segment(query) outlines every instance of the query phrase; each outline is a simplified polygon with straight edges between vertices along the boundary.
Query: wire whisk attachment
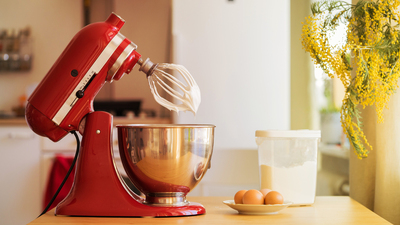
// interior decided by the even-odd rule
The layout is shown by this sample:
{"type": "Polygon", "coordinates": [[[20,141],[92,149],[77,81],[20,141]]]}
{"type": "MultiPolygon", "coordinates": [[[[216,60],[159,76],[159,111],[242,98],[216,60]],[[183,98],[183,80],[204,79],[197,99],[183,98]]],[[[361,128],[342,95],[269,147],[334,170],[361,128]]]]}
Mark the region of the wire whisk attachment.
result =
{"type": "Polygon", "coordinates": [[[151,92],[158,103],[170,110],[173,110],[177,112],[182,111],[192,111],[195,115],[201,101],[201,96],[199,87],[190,73],[186,68],[180,65],[164,63],[154,63],[147,59],[144,61],[140,58],[138,62],[140,66],[139,70],[147,74],[147,77],[151,92]],[[172,101],[170,101],[160,95],[156,87],[159,87],[172,97],[172,101]],[[181,80],[166,71],[170,70],[175,71],[184,79],[181,80]]]}

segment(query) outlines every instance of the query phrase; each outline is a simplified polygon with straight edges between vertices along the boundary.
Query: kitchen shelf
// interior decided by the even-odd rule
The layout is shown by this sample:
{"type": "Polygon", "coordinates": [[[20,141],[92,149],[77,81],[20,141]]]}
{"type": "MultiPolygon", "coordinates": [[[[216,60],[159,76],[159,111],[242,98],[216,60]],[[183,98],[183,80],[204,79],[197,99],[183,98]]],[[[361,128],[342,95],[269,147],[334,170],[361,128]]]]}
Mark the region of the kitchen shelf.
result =
{"type": "Polygon", "coordinates": [[[24,117],[15,117],[11,118],[1,118],[0,121],[0,126],[19,126],[23,125],[27,126],[27,125],[26,121],[24,117]]]}
{"type": "Polygon", "coordinates": [[[32,39],[30,36],[31,31],[29,26],[25,28],[17,30],[13,29],[4,29],[0,30],[0,72],[18,72],[29,71],[32,66],[32,39]]]}

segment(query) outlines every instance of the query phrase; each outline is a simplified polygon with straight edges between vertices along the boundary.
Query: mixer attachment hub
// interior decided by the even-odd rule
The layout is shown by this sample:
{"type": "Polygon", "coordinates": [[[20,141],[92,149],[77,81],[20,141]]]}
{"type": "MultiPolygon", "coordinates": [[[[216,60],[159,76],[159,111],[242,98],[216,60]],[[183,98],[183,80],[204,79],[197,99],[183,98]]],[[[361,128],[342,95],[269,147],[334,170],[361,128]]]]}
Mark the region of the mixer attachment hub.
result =
{"type": "Polygon", "coordinates": [[[140,66],[139,71],[143,71],[147,76],[150,76],[153,72],[153,71],[157,66],[157,62],[155,65],[148,57],[144,62],[142,58],[141,57],[138,61],[138,63],[140,66]]]}

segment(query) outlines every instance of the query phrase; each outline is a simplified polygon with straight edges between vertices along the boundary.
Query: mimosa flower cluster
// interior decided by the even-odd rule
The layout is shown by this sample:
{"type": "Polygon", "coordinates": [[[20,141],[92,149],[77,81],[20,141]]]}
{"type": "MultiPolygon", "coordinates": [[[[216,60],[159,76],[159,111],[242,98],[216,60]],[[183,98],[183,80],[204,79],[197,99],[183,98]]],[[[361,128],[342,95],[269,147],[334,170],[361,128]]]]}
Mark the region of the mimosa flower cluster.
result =
{"type": "Polygon", "coordinates": [[[367,157],[372,147],[368,141],[362,129],[362,121],[360,107],[374,106],[378,117],[378,122],[383,122],[383,109],[386,108],[391,95],[395,92],[398,86],[397,82],[400,75],[399,51],[400,45],[398,40],[399,32],[399,0],[379,0],[375,1],[360,1],[355,5],[342,1],[322,1],[313,3],[311,7],[312,13],[303,24],[302,33],[302,46],[310,55],[315,63],[330,77],[338,77],[344,85],[346,91],[341,108],[341,121],[344,132],[347,136],[359,159],[367,157]],[[337,30],[340,25],[344,25],[347,29],[340,42],[332,44],[332,36],[337,30]],[[356,69],[355,76],[351,76],[352,69],[356,69]]]}

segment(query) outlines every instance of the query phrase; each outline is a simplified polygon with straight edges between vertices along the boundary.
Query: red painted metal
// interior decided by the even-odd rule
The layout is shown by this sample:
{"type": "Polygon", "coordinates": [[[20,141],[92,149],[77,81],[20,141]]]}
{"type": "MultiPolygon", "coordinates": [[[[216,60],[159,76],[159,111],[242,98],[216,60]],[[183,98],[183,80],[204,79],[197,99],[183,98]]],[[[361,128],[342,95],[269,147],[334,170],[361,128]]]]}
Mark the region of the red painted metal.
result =
{"type": "Polygon", "coordinates": [[[127,188],[116,171],[113,161],[112,146],[112,117],[109,113],[103,112],[94,112],[87,115],[86,124],[80,153],[78,158],[74,183],[69,195],[56,207],[56,215],[93,216],[109,216],[132,217],[150,216],[155,217],[178,216],[197,215],[206,213],[202,204],[194,203],[184,206],[172,206],[164,207],[147,205],[143,204],[144,199],[134,193],[127,188]]]}
{"type": "MultiPolygon", "coordinates": [[[[27,122],[33,131],[42,136],[47,137],[54,141],[58,141],[62,138],[70,131],[77,130],[82,119],[85,115],[93,111],[93,100],[106,81],[108,72],[116,60],[124,49],[131,41],[125,39],[118,47],[101,70],[95,77],[85,91],[83,97],[79,99],[60,124],[54,124],[53,118],[81,80],[114,36],[118,34],[124,22],[121,18],[112,13],[109,18],[104,22],[93,23],[85,27],[76,34],[46,75],[29,98],[26,113],[26,118],[27,122]],[[77,71],[77,76],[71,76],[71,71],[77,71]]],[[[116,73],[115,80],[120,79],[124,73],[129,73],[140,57],[139,53],[133,50],[124,63],[116,73]]]]}

